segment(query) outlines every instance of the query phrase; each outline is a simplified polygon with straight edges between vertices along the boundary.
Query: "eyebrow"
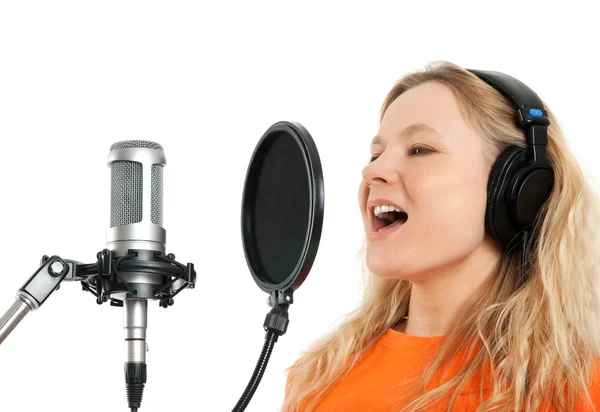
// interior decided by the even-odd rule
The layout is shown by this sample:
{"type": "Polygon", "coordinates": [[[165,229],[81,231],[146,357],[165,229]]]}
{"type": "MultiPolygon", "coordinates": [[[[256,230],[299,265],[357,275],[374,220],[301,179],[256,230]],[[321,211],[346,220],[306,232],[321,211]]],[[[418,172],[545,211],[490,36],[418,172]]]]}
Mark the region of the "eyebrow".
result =
{"type": "MultiPolygon", "coordinates": [[[[418,132],[425,131],[431,132],[439,137],[441,137],[440,133],[433,127],[423,123],[415,123],[404,128],[397,136],[399,138],[415,134],[418,132]]],[[[371,146],[373,146],[382,144],[382,137],[378,135],[372,139],[371,146]]]]}

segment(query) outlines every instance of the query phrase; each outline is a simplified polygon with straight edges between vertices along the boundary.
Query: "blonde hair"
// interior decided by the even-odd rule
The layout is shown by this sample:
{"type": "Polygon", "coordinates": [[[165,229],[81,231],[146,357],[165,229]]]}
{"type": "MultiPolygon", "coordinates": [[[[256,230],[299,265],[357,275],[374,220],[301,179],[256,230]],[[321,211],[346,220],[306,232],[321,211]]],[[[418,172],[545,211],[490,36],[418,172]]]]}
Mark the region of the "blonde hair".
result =
{"type": "MultiPolygon", "coordinates": [[[[597,193],[585,178],[581,169],[564,139],[556,118],[544,103],[551,121],[548,131],[548,155],[555,174],[555,183],[549,198],[530,231],[533,237],[527,247],[526,282],[519,288],[518,281],[521,268],[521,253],[505,253],[499,263],[496,274],[488,279],[457,315],[441,347],[419,380],[419,384],[401,409],[402,412],[422,411],[445,396],[450,396],[449,412],[461,391],[476,372],[489,366],[493,384],[493,394],[478,406],[477,411],[537,410],[544,401],[558,411],[572,411],[577,400],[592,403],[587,388],[596,359],[600,354],[600,326],[599,249],[600,205],[597,193]],[[462,350],[466,350],[468,355],[455,376],[429,391],[424,390],[436,370],[457,355],[462,350]]],[[[402,279],[381,278],[369,273],[364,262],[365,250],[364,244],[360,254],[367,277],[363,298],[357,309],[347,315],[343,323],[332,332],[316,341],[288,370],[288,385],[282,411],[296,412],[303,401],[312,398],[301,412],[311,412],[324,392],[351,369],[370,346],[407,314],[412,283],[402,279]]],[[[453,91],[465,120],[484,140],[485,156],[490,166],[501,151],[510,145],[526,147],[525,132],[517,126],[515,109],[505,97],[467,70],[448,62],[434,62],[421,71],[405,75],[388,93],[381,110],[381,118],[392,101],[406,91],[425,82],[439,82],[453,91]]]]}

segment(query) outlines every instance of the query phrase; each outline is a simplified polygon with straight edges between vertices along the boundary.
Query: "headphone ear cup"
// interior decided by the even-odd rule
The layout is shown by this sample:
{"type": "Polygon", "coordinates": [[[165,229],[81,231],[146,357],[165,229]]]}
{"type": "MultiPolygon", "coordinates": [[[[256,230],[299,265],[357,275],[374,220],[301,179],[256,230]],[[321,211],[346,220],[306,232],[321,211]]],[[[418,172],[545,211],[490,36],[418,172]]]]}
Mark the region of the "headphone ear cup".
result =
{"type": "Polygon", "coordinates": [[[508,146],[498,157],[491,168],[488,181],[487,194],[487,201],[485,217],[485,230],[505,249],[521,228],[512,220],[507,204],[506,193],[508,186],[512,179],[527,163],[527,151],[517,146],[508,146]]]}
{"type": "Polygon", "coordinates": [[[508,200],[509,211],[513,220],[521,227],[526,227],[532,224],[548,198],[552,190],[554,182],[554,178],[552,170],[545,168],[534,168],[526,171],[519,181],[519,185],[516,189],[516,192],[512,194],[512,198],[508,200]]]}

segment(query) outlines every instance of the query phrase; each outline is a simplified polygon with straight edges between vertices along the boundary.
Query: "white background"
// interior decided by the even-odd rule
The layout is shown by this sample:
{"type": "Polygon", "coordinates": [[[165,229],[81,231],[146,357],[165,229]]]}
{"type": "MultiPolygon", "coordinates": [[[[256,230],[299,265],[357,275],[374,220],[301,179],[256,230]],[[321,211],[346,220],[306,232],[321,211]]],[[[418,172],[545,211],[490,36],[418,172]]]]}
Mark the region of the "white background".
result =
{"type": "MultiPolygon", "coordinates": [[[[37,268],[44,253],[91,263],[104,245],[109,222],[110,172],[105,162],[112,142],[141,138],[163,144],[168,162],[164,176],[164,225],[167,230],[168,248],[182,262],[194,261],[198,274],[197,289],[182,292],[168,311],[150,304],[148,338],[148,380],[141,411],[228,411],[233,408],[250,377],[263,344],[266,296],[252,281],[243,254],[239,220],[242,189],[248,162],[257,141],[271,124],[281,120],[297,120],[310,131],[319,149],[325,178],[325,218],[319,252],[309,278],[295,296],[288,333],[279,340],[261,384],[247,411],[276,412],[284,399],[285,370],[309,344],[355,307],[361,291],[361,273],[357,253],[364,239],[356,195],[362,168],[369,159],[369,140],[377,133],[379,108],[387,92],[402,75],[435,60],[448,60],[465,67],[504,71],[524,81],[542,97],[557,116],[588,177],[599,178],[600,166],[594,157],[598,148],[598,23],[588,4],[574,2],[492,3],[440,2],[342,2],[177,2],[4,1],[0,3],[0,104],[1,264],[0,312],[11,306],[16,291],[37,268]]],[[[121,309],[97,303],[75,283],[66,283],[36,312],[30,314],[0,348],[0,411],[127,411],[123,372],[124,351],[121,309]]]]}

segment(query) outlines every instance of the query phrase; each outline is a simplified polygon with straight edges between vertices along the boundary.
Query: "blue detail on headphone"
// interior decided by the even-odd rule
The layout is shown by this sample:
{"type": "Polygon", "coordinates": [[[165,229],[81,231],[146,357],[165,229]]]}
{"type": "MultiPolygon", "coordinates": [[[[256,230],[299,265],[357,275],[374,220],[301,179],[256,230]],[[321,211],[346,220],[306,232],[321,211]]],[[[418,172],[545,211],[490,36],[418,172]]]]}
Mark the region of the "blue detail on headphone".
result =
{"type": "Polygon", "coordinates": [[[529,111],[532,116],[542,116],[543,114],[541,110],[537,109],[530,109],[530,111],[529,111]]]}

